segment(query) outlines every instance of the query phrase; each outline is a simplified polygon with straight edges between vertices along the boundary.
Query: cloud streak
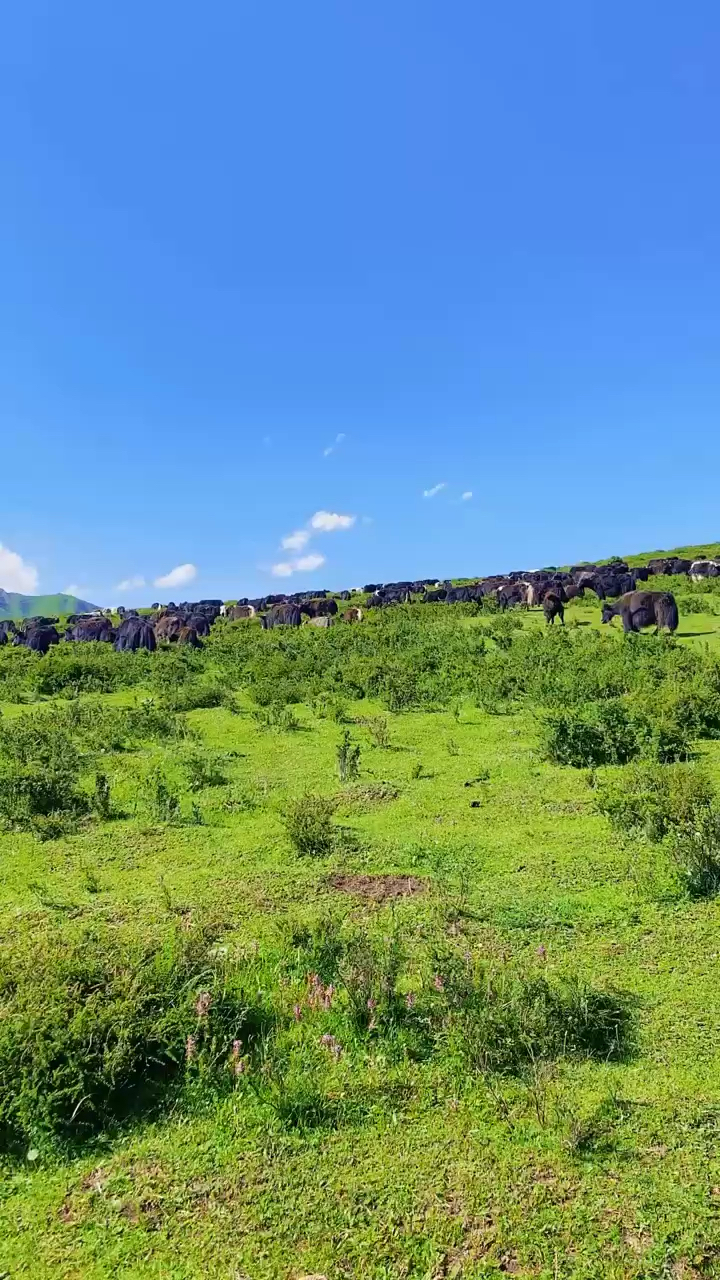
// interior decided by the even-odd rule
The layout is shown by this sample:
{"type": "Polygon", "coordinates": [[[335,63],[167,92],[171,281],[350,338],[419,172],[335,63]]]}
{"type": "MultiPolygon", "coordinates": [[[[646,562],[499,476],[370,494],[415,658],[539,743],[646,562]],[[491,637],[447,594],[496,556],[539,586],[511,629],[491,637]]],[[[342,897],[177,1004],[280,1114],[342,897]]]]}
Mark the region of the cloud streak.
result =
{"type": "Polygon", "coordinates": [[[447,482],[441,482],[430,488],[423,491],[423,497],[426,499],[433,499],[436,495],[447,487],[447,482]]]}
{"type": "Polygon", "coordinates": [[[296,531],[282,539],[281,545],[283,550],[300,551],[306,546],[310,539],[311,535],[309,531],[305,529],[301,529],[296,531]]]}
{"type": "Polygon", "coordinates": [[[313,572],[325,564],[326,560],[322,554],[316,553],[311,553],[305,556],[289,561],[278,562],[271,567],[272,576],[283,578],[289,577],[296,573],[313,572]]]}
{"type": "Polygon", "coordinates": [[[463,492],[461,498],[463,502],[471,500],[473,497],[473,492],[470,490],[466,490],[468,491],[463,492]]]}
{"type": "Polygon", "coordinates": [[[176,567],[166,574],[158,577],[154,581],[154,585],[158,587],[172,587],[183,586],[189,583],[195,579],[198,571],[195,565],[191,563],[186,563],[176,567]]]}
{"type": "Polygon", "coordinates": [[[12,551],[0,543],[0,589],[25,594],[31,594],[36,591],[39,579],[38,571],[35,567],[26,563],[18,553],[12,551]]]}
{"type": "Polygon", "coordinates": [[[126,592],[130,590],[143,588],[146,584],[145,578],[141,575],[135,575],[124,579],[116,585],[115,590],[119,592],[126,592]]]}
{"type": "Polygon", "coordinates": [[[334,453],[337,449],[346,439],[346,434],[342,432],[336,435],[334,442],[323,450],[323,457],[327,457],[334,453]]]}

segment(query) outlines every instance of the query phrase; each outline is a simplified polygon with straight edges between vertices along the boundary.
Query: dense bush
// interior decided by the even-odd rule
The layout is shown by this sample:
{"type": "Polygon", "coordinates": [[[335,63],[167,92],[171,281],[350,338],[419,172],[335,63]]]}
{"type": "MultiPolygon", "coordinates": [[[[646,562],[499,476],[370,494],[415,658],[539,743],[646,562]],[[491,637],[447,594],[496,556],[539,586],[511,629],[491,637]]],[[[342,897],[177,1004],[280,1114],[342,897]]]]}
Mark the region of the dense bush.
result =
{"type": "Polygon", "coordinates": [[[572,708],[562,712],[549,712],[543,722],[545,756],[552,762],[579,768],[610,764],[624,764],[638,753],[639,748],[635,729],[625,704],[619,699],[590,704],[587,708],[572,708]]]}
{"type": "Polygon", "coordinates": [[[143,651],[137,653],[117,652],[109,644],[101,642],[65,643],[51,648],[47,655],[30,668],[28,676],[30,687],[38,694],[50,696],[91,692],[106,693],[143,682],[149,676],[153,655],[143,651]]]}
{"type": "Polygon", "coordinates": [[[696,766],[687,764],[655,765],[637,763],[597,783],[595,803],[597,810],[609,818],[614,828],[621,832],[640,831],[653,841],[660,841],[672,830],[693,831],[711,810],[715,795],[713,785],[705,772],[696,766]]]}

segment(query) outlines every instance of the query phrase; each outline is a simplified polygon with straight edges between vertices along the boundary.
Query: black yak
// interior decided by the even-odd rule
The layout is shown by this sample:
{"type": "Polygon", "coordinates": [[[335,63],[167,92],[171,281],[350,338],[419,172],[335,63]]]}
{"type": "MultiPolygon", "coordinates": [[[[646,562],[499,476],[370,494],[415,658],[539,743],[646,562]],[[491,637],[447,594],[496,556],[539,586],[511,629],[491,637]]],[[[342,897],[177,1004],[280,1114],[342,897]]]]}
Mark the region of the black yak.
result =
{"type": "Polygon", "coordinates": [[[644,627],[655,625],[656,633],[664,627],[672,633],[676,631],[679,621],[678,609],[674,596],[668,592],[632,591],[621,596],[614,604],[606,603],[602,612],[602,623],[609,623],[614,616],[621,616],[624,632],[636,632],[644,627]]]}
{"type": "Polygon", "coordinates": [[[564,627],[564,608],[563,601],[560,596],[554,589],[545,594],[542,604],[545,620],[548,625],[553,624],[556,616],[560,618],[561,623],[564,627]]]}
{"type": "Polygon", "coordinates": [[[269,630],[279,626],[299,627],[301,623],[301,611],[296,605],[277,605],[270,609],[266,614],[261,617],[261,624],[264,630],[269,630]]]}

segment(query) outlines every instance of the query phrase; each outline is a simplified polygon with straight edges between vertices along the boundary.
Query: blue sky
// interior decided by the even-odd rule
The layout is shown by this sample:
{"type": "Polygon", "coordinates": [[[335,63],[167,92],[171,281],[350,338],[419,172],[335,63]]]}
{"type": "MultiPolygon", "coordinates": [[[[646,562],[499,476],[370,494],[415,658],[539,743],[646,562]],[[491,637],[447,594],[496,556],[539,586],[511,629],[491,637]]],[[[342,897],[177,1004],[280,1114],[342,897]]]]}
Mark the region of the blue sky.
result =
{"type": "Polygon", "coordinates": [[[387,0],[191,4],[24,0],[3,12],[0,45],[0,544],[0,586],[58,590],[75,583],[98,602],[216,596],[420,576],[481,573],[718,538],[720,366],[720,12],[717,5],[515,0],[503,5],[387,0]],[[198,570],[191,584],[157,588],[153,581],[186,564],[198,570]],[[141,578],[149,585],[118,594],[118,583],[141,578]]]}

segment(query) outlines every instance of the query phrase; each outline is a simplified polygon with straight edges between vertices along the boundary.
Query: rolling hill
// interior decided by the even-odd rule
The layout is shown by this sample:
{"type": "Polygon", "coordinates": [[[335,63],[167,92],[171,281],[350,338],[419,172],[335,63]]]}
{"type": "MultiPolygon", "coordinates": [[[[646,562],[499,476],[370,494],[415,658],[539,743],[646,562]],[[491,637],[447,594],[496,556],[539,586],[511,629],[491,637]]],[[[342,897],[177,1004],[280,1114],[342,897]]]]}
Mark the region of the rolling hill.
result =
{"type": "Polygon", "coordinates": [[[40,615],[51,616],[66,615],[72,613],[88,612],[98,607],[71,595],[60,593],[35,596],[3,591],[0,587],[0,619],[18,619],[40,615]]]}

